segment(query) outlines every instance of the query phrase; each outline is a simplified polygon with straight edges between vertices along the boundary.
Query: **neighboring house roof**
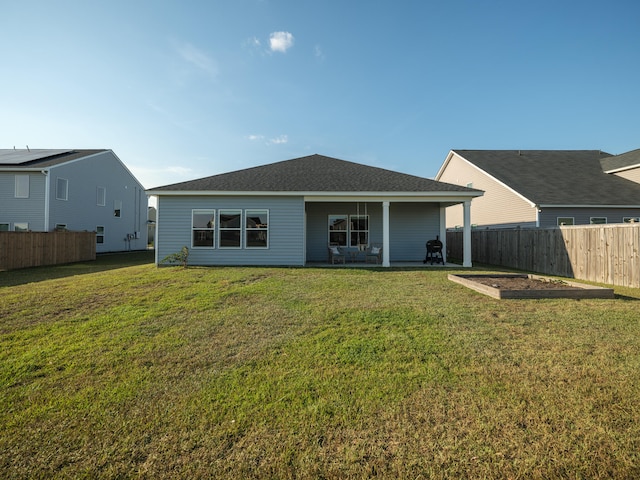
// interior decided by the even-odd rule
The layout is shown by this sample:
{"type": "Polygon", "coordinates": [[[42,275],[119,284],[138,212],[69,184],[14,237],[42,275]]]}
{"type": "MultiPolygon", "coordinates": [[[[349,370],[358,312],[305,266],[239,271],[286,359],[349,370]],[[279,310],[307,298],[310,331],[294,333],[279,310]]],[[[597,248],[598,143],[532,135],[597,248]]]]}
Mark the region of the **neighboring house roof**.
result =
{"type": "Polygon", "coordinates": [[[605,158],[600,161],[603,170],[607,173],[612,173],[634,168],[640,167],[640,148],[632,151],[622,154],[605,158]]]}
{"type": "Polygon", "coordinates": [[[431,192],[465,194],[472,196],[482,195],[481,191],[375,167],[368,166],[321,155],[316,154],[190,181],[183,182],[151,189],[148,193],[155,194],[178,192],[283,192],[291,193],[328,192],[366,192],[389,193],[407,192],[420,193],[431,192]]]}
{"type": "Polygon", "coordinates": [[[80,158],[107,151],[104,149],[84,150],[62,149],[0,149],[0,169],[10,169],[12,170],[45,168],[68,162],[80,158]]]}
{"type": "MultiPolygon", "coordinates": [[[[640,205],[640,185],[627,179],[605,173],[601,165],[601,160],[611,158],[610,154],[594,150],[452,150],[456,154],[537,205],[576,206],[605,206],[640,205]]],[[[446,167],[446,161],[436,178],[440,176],[446,167]]]]}

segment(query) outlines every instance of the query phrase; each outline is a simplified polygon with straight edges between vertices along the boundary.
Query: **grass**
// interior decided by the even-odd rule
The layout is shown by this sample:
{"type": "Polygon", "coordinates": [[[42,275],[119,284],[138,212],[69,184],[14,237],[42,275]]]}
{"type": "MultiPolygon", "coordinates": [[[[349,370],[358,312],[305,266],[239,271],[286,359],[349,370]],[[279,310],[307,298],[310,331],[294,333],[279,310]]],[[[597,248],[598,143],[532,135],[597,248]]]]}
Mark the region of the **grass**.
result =
{"type": "Polygon", "coordinates": [[[446,280],[447,269],[422,270],[153,267],[147,254],[104,257],[93,263],[0,273],[0,477],[5,478],[495,478],[637,478],[640,474],[640,325],[637,313],[640,290],[616,288],[616,300],[495,300],[446,280]]]}

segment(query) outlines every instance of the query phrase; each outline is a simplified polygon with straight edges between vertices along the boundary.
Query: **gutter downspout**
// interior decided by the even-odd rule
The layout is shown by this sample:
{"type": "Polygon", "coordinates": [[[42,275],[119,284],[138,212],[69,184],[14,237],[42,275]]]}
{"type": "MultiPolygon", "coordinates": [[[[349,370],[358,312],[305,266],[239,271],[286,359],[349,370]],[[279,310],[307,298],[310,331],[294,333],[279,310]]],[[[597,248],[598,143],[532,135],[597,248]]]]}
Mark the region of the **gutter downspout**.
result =
{"type": "Polygon", "coordinates": [[[50,216],[50,178],[48,170],[42,170],[41,172],[45,177],[45,187],[44,210],[44,231],[47,232],[51,229],[49,228],[50,216]]]}

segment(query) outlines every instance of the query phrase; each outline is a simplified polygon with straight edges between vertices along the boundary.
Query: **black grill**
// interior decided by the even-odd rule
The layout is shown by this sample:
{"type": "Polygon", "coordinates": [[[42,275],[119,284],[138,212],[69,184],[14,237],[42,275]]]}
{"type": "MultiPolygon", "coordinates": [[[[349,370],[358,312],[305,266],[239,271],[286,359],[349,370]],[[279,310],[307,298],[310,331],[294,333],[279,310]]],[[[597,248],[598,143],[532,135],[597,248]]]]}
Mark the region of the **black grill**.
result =
{"type": "Polygon", "coordinates": [[[444,266],[444,262],[442,252],[443,245],[438,236],[435,240],[430,240],[426,242],[426,256],[423,262],[425,265],[428,261],[430,264],[437,263],[442,263],[444,266]]]}

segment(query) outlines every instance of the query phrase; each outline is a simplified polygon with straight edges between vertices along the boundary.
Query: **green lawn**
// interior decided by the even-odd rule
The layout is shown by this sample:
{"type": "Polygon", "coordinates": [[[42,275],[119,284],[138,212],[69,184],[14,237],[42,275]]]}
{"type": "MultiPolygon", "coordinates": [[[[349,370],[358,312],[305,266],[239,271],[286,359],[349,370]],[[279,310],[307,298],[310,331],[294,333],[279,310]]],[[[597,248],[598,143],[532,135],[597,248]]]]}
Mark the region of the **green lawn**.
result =
{"type": "Polygon", "coordinates": [[[421,478],[639,478],[640,470],[640,290],[616,288],[616,300],[494,300],[447,280],[448,270],[327,269],[323,268],[156,268],[147,254],[103,257],[94,263],[0,273],[0,478],[421,478]]]}

